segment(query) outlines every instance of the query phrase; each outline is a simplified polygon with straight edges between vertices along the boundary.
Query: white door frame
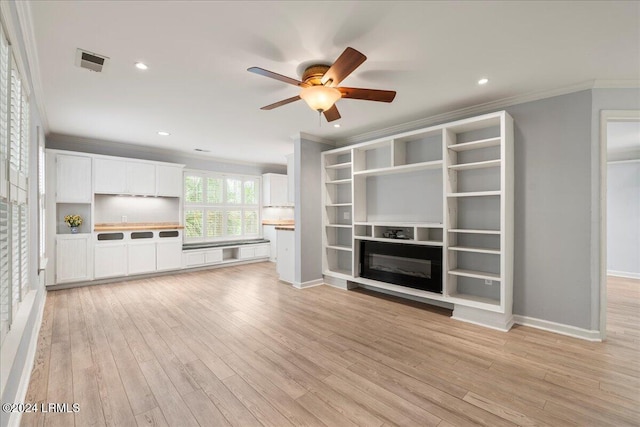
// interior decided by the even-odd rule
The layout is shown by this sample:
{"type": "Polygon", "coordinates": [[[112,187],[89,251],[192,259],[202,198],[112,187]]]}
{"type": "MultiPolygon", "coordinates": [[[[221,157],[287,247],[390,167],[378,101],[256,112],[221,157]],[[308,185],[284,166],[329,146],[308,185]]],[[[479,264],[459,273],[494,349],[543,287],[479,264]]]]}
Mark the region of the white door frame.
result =
{"type": "Polygon", "coordinates": [[[608,145],[607,136],[607,126],[609,122],[624,121],[640,121],[640,110],[602,110],[600,116],[600,235],[599,262],[600,266],[599,289],[599,302],[600,320],[599,325],[601,341],[606,338],[607,301],[607,149],[608,145]]]}

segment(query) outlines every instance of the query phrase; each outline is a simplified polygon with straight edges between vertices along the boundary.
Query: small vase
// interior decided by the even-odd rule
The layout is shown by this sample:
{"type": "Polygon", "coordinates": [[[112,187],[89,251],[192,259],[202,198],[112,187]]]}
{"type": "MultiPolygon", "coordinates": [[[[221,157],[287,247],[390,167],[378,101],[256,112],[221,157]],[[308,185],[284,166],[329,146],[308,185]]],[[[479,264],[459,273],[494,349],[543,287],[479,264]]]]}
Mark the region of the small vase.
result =
{"type": "Polygon", "coordinates": [[[73,234],[77,234],[78,232],[78,227],[71,227],[70,230],[71,228],[71,233],[73,234]]]}

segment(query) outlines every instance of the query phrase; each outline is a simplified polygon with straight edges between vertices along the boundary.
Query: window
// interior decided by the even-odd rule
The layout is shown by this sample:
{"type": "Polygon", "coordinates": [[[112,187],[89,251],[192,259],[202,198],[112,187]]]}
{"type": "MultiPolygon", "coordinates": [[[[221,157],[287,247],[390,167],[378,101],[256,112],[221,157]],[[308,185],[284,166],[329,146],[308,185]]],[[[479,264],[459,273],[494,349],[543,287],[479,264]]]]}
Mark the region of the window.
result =
{"type": "Polygon", "coordinates": [[[228,240],[236,240],[246,238],[254,238],[260,236],[260,177],[231,175],[199,171],[186,171],[184,179],[185,193],[184,210],[185,238],[186,242],[194,242],[228,240]]]}
{"type": "Polygon", "coordinates": [[[11,53],[11,49],[0,22],[0,344],[11,327],[12,321],[24,296],[29,289],[29,219],[28,190],[30,130],[30,111],[28,87],[24,82],[11,53]]]}

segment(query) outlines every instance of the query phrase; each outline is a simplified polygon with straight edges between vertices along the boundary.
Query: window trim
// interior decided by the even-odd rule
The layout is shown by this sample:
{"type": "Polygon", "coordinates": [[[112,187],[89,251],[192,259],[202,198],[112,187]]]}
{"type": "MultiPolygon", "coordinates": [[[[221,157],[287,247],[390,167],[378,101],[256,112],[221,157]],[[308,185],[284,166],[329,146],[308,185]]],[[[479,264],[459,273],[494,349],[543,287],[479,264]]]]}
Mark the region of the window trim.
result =
{"type": "Polygon", "coordinates": [[[184,196],[183,203],[183,222],[185,226],[184,243],[198,243],[234,241],[262,238],[261,222],[262,216],[262,177],[258,175],[240,174],[198,170],[184,170],[183,177],[184,196]],[[222,222],[222,235],[218,237],[207,237],[207,211],[222,211],[223,215],[222,222]],[[189,237],[187,230],[187,214],[191,211],[200,211],[202,218],[202,235],[198,237],[189,237]],[[200,177],[202,181],[201,202],[188,202],[187,197],[187,177],[200,177]],[[222,203],[208,203],[208,178],[222,179],[222,203]],[[241,181],[240,189],[242,198],[241,203],[228,203],[227,179],[236,179],[241,181]],[[240,235],[234,235],[227,233],[228,221],[228,214],[232,211],[240,211],[240,235]],[[256,233],[246,233],[246,226],[245,222],[246,212],[257,211],[257,228],[256,233]],[[255,204],[247,204],[245,200],[245,182],[255,181],[255,204]]]}

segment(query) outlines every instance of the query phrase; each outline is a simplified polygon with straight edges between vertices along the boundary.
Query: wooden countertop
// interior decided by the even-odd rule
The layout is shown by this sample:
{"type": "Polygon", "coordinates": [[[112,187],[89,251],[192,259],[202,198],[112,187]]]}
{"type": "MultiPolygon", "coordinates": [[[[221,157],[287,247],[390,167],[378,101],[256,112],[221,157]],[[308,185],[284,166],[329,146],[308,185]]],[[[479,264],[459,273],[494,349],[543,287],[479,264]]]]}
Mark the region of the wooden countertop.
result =
{"type": "Polygon", "coordinates": [[[280,225],[275,227],[276,231],[277,230],[294,231],[295,230],[295,226],[293,225],[280,225]]]}
{"type": "Polygon", "coordinates": [[[158,222],[160,223],[107,223],[95,224],[94,231],[111,231],[134,230],[155,230],[178,229],[182,229],[185,227],[176,223],[158,222]]]}
{"type": "Polygon", "coordinates": [[[267,219],[262,221],[262,225],[266,225],[285,226],[293,226],[295,222],[293,221],[295,220],[271,220],[267,219]]]}

